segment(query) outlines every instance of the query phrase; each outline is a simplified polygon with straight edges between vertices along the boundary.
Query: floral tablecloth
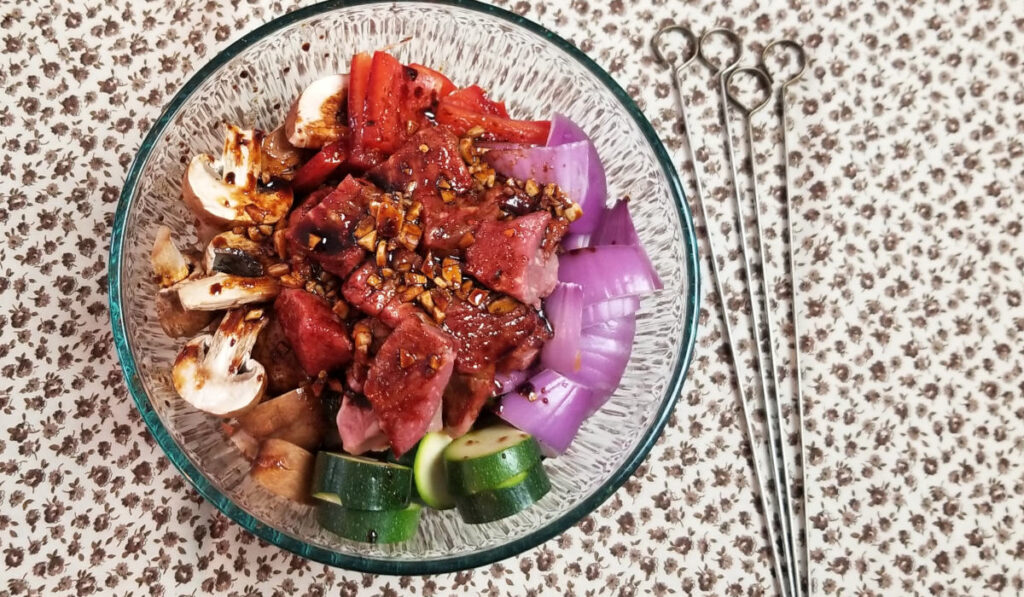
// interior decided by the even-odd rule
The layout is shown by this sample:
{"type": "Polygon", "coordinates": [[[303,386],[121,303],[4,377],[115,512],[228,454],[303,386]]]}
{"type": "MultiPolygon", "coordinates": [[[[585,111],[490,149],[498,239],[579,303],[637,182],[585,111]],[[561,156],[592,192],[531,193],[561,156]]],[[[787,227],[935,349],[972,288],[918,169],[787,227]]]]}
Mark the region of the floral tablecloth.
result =
{"type": "MultiPolygon", "coordinates": [[[[497,3],[543,24],[583,48],[624,86],[650,117],[692,184],[667,73],[654,64],[648,42],[658,26],[679,19],[698,31],[718,24],[734,27],[747,43],[745,63],[769,40],[785,35],[804,43],[813,60],[806,78],[792,90],[792,166],[806,419],[810,574],[814,593],[970,595],[1024,592],[1024,234],[1024,4],[1018,1],[910,2],[611,0],[523,1],[497,3]]],[[[230,41],[294,6],[266,1],[69,2],[9,0],[0,4],[0,222],[0,558],[0,595],[110,594],[352,595],[403,594],[773,594],[768,556],[737,408],[736,388],[707,271],[697,354],[675,415],[648,459],[622,489],[570,531],[525,554],[479,569],[435,577],[378,577],[325,568],[258,541],[219,514],[188,487],[149,437],[124,389],[108,326],[106,280],[108,236],[118,192],[142,137],[180,83],[230,41]]],[[[789,333],[782,252],[779,132],[768,114],[755,123],[773,304],[781,335],[789,333]]],[[[714,232],[726,231],[727,306],[739,328],[747,326],[723,161],[716,137],[703,136],[714,232]]],[[[693,70],[707,84],[691,98],[702,131],[718,133],[710,70],[693,70]]],[[[784,366],[780,392],[788,406],[791,378],[784,366]]],[[[749,355],[743,358],[745,386],[753,376],[749,355]]],[[[780,366],[790,353],[780,343],[780,366]]]]}

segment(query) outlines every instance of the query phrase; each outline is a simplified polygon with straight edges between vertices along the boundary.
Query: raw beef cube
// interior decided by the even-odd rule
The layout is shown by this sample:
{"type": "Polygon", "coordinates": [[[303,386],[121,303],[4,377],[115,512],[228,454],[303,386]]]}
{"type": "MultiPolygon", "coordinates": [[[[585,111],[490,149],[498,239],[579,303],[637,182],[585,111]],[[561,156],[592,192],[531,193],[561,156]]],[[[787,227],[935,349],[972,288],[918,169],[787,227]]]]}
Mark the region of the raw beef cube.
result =
{"type": "Polygon", "coordinates": [[[448,434],[454,438],[458,437],[466,433],[473,425],[486,401],[495,391],[493,368],[474,374],[454,373],[443,395],[444,423],[448,434]]]}
{"type": "Polygon", "coordinates": [[[503,211],[512,216],[522,216],[538,210],[542,196],[538,193],[531,197],[521,185],[497,184],[484,190],[482,194],[484,201],[494,203],[503,211]]]}
{"type": "Polygon", "coordinates": [[[339,277],[345,277],[362,261],[365,256],[365,252],[359,247],[351,247],[332,254],[328,253],[313,254],[312,258],[320,265],[322,269],[339,277]]]}
{"type": "Polygon", "coordinates": [[[478,227],[475,240],[465,251],[467,271],[483,284],[494,290],[505,293],[535,307],[539,307],[541,299],[552,292],[558,280],[558,258],[552,253],[545,254],[542,246],[551,217],[548,212],[535,212],[512,220],[485,222],[478,227]]]}
{"type": "Polygon", "coordinates": [[[345,381],[349,389],[362,395],[365,382],[373,356],[377,353],[384,341],[391,332],[391,328],[375,317],[368,317],[356,322],[353,327],[354,356],[353,361],[346,369],[345,381]],[[371,336],[365,350],[360,349],[360,335],[368,332],[371,336]]]}
{"type": "Polygon", "coordinates": [[[416,444],[429,429],[441,404],[442,396],[452,374],[455,356],[451,338],[437,327],[416,318],[406,318],[393,331],[383,344],[373,361],[364,386],[364,391],[374,410],[396,456],[400,456],[416,444]]]}
{"type": "Polygon", "coordinates": [[[290,216],[287,235],[289,250],[292,254],[307,255],[324,269],[340,277],[347,276],[363,259],[364,251],[357,245],[353,233],[359,222],[366,216],[369,202],[380,194],[379,190],[368,182],[348,176],[333,190],[327,193],[315,193],[290,216]]]}
{"type": "Polygon", "coordinates": [[[370,283],[371,277],[381,278],[379,269],[371,259],[366,261],[354,271],[351,274],[342,286],[342,295],[351,305],[366,314],[374,317],[378,316],[394,296],[394,288],[381,284],[381,288],[374,288],[370,283]]]}
{"type": "Polygon", "coordinates": [[[346,301],[367,315],[380,318],[383,323],[392,328],[398,325],[403,319],[420,311],[415,303],[403,301],[397,290],[397,278],[384,278],[372,258],[355,270],[342,285],[342,294],[346,301]],[[375,281],[376,287],[370,281],[375,281]]]}
{"type": "Polygon", "coordinates": [[[497,369],[502,372],[526,370],[532,365],[541,351],[545,343],[550,338],[550,334],[545,327],[525,338],[497,362],[497,369]]]}
{"type": "Polygon", "coordinates": [[[316,296],[299,289],[286,289],[281,291],[275,302],[274,308],[286,336],[298,361],[307,375],[316,376],[321,371],[330,371],[351,361],[353,347],[346,328],[326,303],[316,296]]]}
{"type": "Polygon", "coordinates": [[[477,203],[471,203],[467,199],[476,195],[466,195],[451,203],[445,203],[437,193],[417,192],[417,198],[423,205],[421,218],[423,225],[422,245],[438,254],[449,254],[474,242],[476,231],[484,221],[496,221],[500,214],[500,209],[497,203],[492,201],[481,201],[477,203]]]}
{"type": "MultiPolygon", "coordinates": [[[[501,371],[512,368],[504,361],[524,351],[523,346],[531,347],[530,361],[551,334],[544,321],[535,310],[520,303],[507,313],[489,313],[486,308],[474,306],[466,301],[453,300],[446,310],[444,324],[445,328],[457,341],[457,353],[456,368],[460,373],[479,374],[497,362],[501,371]]],[[[524,370],[529,364],[520,356],[514,363],[524,370]]]]}
{"type": "Polygon", "coordinates": [[[267,394],[276,396],[294,389],[306,382],[308,378],[303,371],[281,325],[279,316],[271,311],[268,322],[258,337],[253,348],[252,357],[264,366],[267,377],[267,394]]]}
{"type": "Polygon", "coordinates": [[[411,184],[418,190],[426,189],[435,190],[446,186],[457,192],[467,191],[472,185],[471,176],[459,152],[459,139],[444,127],[427,127],[418,131],[401,147],[384,162],[368,172],[367,177],[389,190],[408,191],[411,184]]]}
{"type": "Polygon", "coordinates": [[[359,393],[363,392],[366,378],[369,368],[367,364],[354,361],[346,368],[345,382],[347,386],[351,391],[359,393]]]}
{"type": "Polygon", "coordinates": [[[343,397],[336,421],[343,448],[347,452],[354,455],[359,455],[368,451],[382,451],[387,449],[388,441],[370,404],[362,397],[347,393],[343,397]]]}

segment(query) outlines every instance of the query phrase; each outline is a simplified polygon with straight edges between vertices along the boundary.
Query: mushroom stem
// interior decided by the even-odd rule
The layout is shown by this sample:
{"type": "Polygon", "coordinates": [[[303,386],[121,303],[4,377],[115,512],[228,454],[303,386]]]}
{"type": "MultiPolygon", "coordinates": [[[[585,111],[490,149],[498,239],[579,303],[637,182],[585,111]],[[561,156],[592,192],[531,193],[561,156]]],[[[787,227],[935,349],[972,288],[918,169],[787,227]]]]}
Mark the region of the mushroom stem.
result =
{"type": "Polygon", "coordinates": [[[210,343],[206,361],[209,368],[219,371],[226,371],[230,375],[245,372],[245,366],[259,333],[267,323],[267,319],[260,310],[247,311],[243,309],[235,309],[226,313],[210,343]]]}
{"type": "Polygon", "coordinates": [[[277,280],[271,277],[245,277],[219,273],[204,278],[182,282],[177,286],[179,299],[184,308],[191,310],[216,310],[232,308],[251,303],[266,301],[276,296],[281,289],[277,280]]]}
{"type": "Polygon", "coordinates": [[[253,191],[256,187],[258,170],[261,163],[261,135],[255,130],[243,130],[233,124],[225,124],[226,130],[225,141],[222,156],[222,176],[225,183],[232,185],[245,192],[253,191]]]}
{"type": "Polygon", "coordinates": [[[173,242],[171,230],[165,226],[160,226],[157,230],[151,253],[151,265],[161,288],[167,288],[188,277],[190,270],[189,263],[173,242]]]}
{"type": "Polygon", "coordinates": [[[263,366],[249,357],[251,349],[267,320],[262,311],[238,309],[227,312],[214,334],[198,336],[186,344],[178,354],[172,372],[172,380],[176,391],[186,402],[207,413],[225,417],[239,414],[258,403],[264,394],[266,386],[266,375],[263,366]]]}

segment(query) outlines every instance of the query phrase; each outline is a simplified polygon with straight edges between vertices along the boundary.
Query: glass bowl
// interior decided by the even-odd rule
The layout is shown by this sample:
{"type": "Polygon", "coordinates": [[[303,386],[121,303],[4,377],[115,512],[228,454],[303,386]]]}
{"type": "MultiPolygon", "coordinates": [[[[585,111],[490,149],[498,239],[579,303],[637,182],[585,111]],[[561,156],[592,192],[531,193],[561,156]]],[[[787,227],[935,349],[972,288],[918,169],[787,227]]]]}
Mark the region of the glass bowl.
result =
{"type": "Polygon", "coordinates": [[[628,478],[652,447],[676,403],[693,350],[698,313],[698,263],[693,225],[673,163],[645,117],[615,81],[574,46],[534,23],[498,8],[463,0],[448,2],[326,2],[289,13],[242,37],[196,73],[174,97],[143,142],[128,175],[116,212],[109,265],[110,306],[114,339],[129,389],[150,431],[171,460],[203,496],[233,520],[261,538],[307,558],[345,568],[378,573],[413,574],[447,572],[486,564],[528,550],[568,528],[601,504],[628,478]],[[219,429],[217,419],[194,410],[176,396],[170,381],[171,364],[182,343],[164,336],[157,321],[148,255],[158,225],[169,225],[180,241],[192,241],[192,219],[180,199],[180,182],[188,158],[199,151],[216,152],[222,143],[222,121],[270,130],[279,124],[296,93],[319,75],[346,71],[352,53],[388,47],[403,63],[417,62],[441,69],[458,84],[480,84],[495,97],[506,101],[513,116],[544,118],[557,111],[568,115],[593,137],[606,168],[611,199],[628,194],[640,236],[664,284],[664,290],[644,299],[629,367],[614,397],[586,422],[567,454],[545,462],[554,488],[539,503],[510,518],[484,525],[464,525],[456,512],[425,510],[416,538],[393,546],[344,541],[318,528],[310,508],[279,499],[248,479],[248,463],[219,429]]]}

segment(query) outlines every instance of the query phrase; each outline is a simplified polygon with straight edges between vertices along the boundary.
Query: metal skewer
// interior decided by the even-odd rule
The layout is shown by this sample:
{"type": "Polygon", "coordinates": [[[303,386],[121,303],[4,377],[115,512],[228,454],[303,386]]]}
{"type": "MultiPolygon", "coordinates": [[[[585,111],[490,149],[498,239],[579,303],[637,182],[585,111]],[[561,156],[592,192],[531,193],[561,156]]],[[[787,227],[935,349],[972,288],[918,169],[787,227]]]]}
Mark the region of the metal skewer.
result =
{"type": "MultiPolygon", "coordinates": [[[[766,361],[758,315],[759,303],[755,298],[746,228],[744,221],[736,156],[732,140],[733,136],[728,107],[730,97],[727,82],[737,70],[737,66],[742,50],[742,42],[736,33],[726,28],[716,28],[705,32],[699,40],[698,53],[702,61],[714,71],[719,80],[722,118],[725,130],[726,142],[732,177],[743,266],[751,312],[752,329],[757,348],[756,352],[762,400],[768,417],[767,426],[769,460],[774,479],[775,498],[780,507],[780,528],[782,533],[787,575],[786,580],[791,595],[798,596],[798,570],[795,559],[795,540],[791,525],[788,484],[788,475],[782,458],[781,427],[775,414],[779,411],[774,349],[769,350],[770,361],[766,361]],[[725,37],[733,51],[731,60],[717,65],[705,50],[708,40],[717,35],[725,37]],[[770,373],[772,382],[773,400],[769,400],[768,377],[770,373]]],[[[770,98],[766,98],[751,109],[734,100],[743,111],[749,129],[751,116],[766,105],[770,98]]],[[[770,90],[770,79],[761,72],[763,81],[770,90]]],[[[756,181],[755,175],[755,214],[757,216],[756,181]]],[[[760,221],[758,215],[758,232],[760,236],[760,221]]]]}
{"type": "Polygon", "coordinates": [[[783,416],[778,392],[777,361],[772,320],[769,308],[770,287],[767,274],[764,245],[764,234],[760,216],[761,204],[757,176],[752,122],[753,116],[767,105],[770,100],[770,94],[755,106],[749,107],[731,92],[734,77],[738,75],[751,75],[760,80],[767,90],[771,90],[771,79],[764,71],[758,68],[746,67],[732,70],[726,78],[724,92],[730,101],[742,111],[746,120],[745,132],[750,154],[753,202],[758,245],[758,252],[762,276],[763,313],[765,318],[769,360],[774,398],[773,408],[768,409],[770,439],[778,456],[780,466],[776,480],[776,491],[782,490],[782,505],[790,530],[786,538],[790,552],[791,572],[791,587],[800,595],[799,568],[796,558],[796,528],[792,507],[790,468],[782,443],[783,439],[782,424],[783,416]],[[773,438],[773,426],[778,432],[773,438]]]}
{"type": "Polygon", "coordinates": [[[727,302],[718,265],[718,256],[706,208],[702,181],[704,174],[695,150],[683,95],[682,75],[687,67],[699,56],[699,39],[686,27],[679,24],[660,28],[652,40],[653,52],[660,63],[671,66],[673,71],[673,82],[676,89],[679,112],[688,148],[693,163],[697,202],[707,230],[713,279],[722,309],[722,314],[726,337],[740,392],[740,404],[747,438],[750,448],[756,482],[758,486],[758,495],[765,518],[765,526],[771,546],[772,561],[778,590],[784,595],[790,594],[784,580],[772,513],[767,497],[766,486],[762,477],[747,398],[741,373],[738,353],[728,315],[725,309],[727,302]],[[670,62],[664,49],[664,35],[673,32],[681,33],[693,48],[692,53],[684,59],[670,62]]]}
{"type": "Polygon", "coordinates": [[[794,346],[795,391],[798,437],[798,448],[800,453],[801,473],[801,485],[804,502],[802,512],[804,533],[805,587],[806,592],[809,596],[812,590],[810,579],[809,533],[807,499],[807,466],[803,432],[804,428],[804,404],[802,390],[802,371],[800,353],[800,339],[797,315],[797,286],[795,278],[791,184],[789,164],[787,117],[787,92],[790,86],[797,82],[803,75],[807,67],[806,55],[801,45],[791,40],[777,40],[768,44],[762,52],[761,59],[762,68],[769,78],[773,79],[772,74],[767,65],[769,55],[774,48],[786,47],[795,51],[799,68],[797,72],[781,83],[780,99],[782,138],[782,149],[784,161],[785,198],[787,229],[788,263],[791,298],[791,312],[793,328],[794,346]]]}

